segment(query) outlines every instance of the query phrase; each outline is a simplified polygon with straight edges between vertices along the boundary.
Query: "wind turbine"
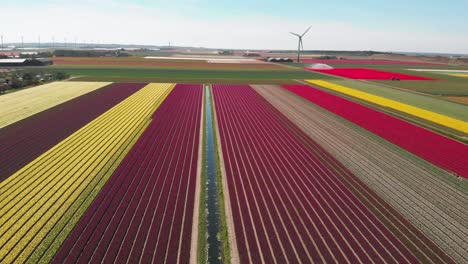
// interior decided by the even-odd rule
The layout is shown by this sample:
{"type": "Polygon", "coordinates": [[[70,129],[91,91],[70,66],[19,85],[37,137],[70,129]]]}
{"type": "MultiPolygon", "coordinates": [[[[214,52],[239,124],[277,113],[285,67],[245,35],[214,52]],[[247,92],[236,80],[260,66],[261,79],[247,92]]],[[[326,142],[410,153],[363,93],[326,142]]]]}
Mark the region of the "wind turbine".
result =
{"type": "Polygon", "coordinates": [[[303,43],[302,39],[305,34],[310,30],[311,26],[301,35],[300,35],[296,33],[290,32],[292,34],[298,37],[298,45],[297,60],[299,64],[300,61],[300,56],[301,48],[303,51],[303,43]]]}

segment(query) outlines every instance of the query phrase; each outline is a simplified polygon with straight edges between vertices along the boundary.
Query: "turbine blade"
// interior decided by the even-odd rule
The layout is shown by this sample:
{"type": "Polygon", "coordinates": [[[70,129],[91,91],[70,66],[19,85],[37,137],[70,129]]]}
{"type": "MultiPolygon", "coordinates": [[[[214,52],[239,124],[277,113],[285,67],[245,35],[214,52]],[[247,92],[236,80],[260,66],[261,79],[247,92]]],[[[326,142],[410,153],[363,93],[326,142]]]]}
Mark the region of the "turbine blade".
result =
{"type": "Polygon", "coordinates": [[[292,34],[296,36],[301,37],[300,35],[292,32],[289,32],[292,34]]]}
{"type": "Polygon", "coordinates": [[[310,30],[311,26],[309,26],[309,28],[300,36],[303,36],[310,30]]]}
{"type": "Polygon", "coordinates": [[[302,38],[300,41],[301,50],[303,51],[304,50],[302,38]]]}

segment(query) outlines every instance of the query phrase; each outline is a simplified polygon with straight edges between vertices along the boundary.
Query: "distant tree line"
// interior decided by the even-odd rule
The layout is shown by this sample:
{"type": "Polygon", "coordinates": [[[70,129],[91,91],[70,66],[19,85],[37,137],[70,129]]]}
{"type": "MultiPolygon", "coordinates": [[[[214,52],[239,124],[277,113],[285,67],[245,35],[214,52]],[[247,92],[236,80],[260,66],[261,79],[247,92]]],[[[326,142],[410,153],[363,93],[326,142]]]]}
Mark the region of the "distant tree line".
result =
{"type": "Polygon", "coordinates": [[[131,56],[127,53],[121,51],[123,50],[100,51],[98,50],[95,51],[93,50],[55,50],[53,54],[54,56],[59,57],[102,57],[106,56],[113,57],[126,57],[131,56]]]}
{"type": "Polygon", "coordinates": [[[57,81],[67,79],[71,76],[68,73],[60,71],[54,71],[32,70],[21,70],[5,73],[0,73],[0,93],[3,93],[8,90],[13,89],[19,89],[24,88],[29,86],[33,86],[52,81],[57,81]]]}

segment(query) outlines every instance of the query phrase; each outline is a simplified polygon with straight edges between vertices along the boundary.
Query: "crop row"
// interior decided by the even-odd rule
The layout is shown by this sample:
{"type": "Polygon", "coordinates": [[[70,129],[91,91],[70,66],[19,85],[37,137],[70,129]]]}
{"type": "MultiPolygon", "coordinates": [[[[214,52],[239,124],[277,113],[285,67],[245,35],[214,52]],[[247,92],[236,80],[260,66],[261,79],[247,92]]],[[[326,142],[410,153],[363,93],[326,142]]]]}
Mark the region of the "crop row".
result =
{"type": "Polygon", "coordinates": [[[432,111],[427,110],[386,98],[361,91],[344,86],[321,80],[307,80],[307,82],[347,95],[360,99],[385,107],[397,110],[401,112],[405,113],[442,125],[468,134],[468,122],[460,120],[444,115],[439,114],[432,111]]]}
{"type": "MultiPolygon", "coordinates": [[[[406,244],[422,263],[454,262],[446,255],[448,254],[463,263],[463,256],[463,241],[466,230],[463,226],[466,210],[462,209],[466,196],[458,185],[459,181],[449,173],[405,151],[373,134],[278,86],[263,85],[253,87],[258,92],[280,111],[290,120],[354,174],[358,178],[341,177],[342,181],[360,198],[393,233],[406,244]]],[[[343,175],[337,172],[337,176],[343,175]]]]}
{"type": "Polygon", "coordinates": [[[197,169],[200,164],[198,155],[203,91],[201,85],[177,85],[153,116],[153,120],[112,176],[63,245],[54,259],[53,263],[98,263],[102,262],[133,263],[188,263],[190,256],[191,231],[195,196],[195,186],[197,169]]]}
{"type": "Polygon", "coordinates": [[[322,149],[310,149],[315,143],[249,86],[237,85],[214,85],[213,91],[221,144],[231,202],[235,233],[241,263],[332,262],[417,262],[416,258],[339,179],[334,173],[337,168],[331,167],[338,162],[329,162],[333,158],[322,149]]]}
{"type": "Polygon", "coordinates": [[[48,262],[81,216],[84,210],[95,197],[127,150],[147,124],[151,114],[159,105],[173,88],[172,84],[149,84],[67,138],[8,178],[0,184],[0,215],[0,262],[4,263],[25,262],[48,262]]]}
{"type": "Polygon", "coordinates": [[[55,82],[47,84],[1,96],[0,99],[0,128],[4,127],[35,114],[87,93],[96,90],[109,84],[108,82],[55,82]]]}
{"type": "Polygon", "coordinates": [[[283,85],[284,88],[338,115],[368,130],[414,154],[439,166],[466,178],[468,177],[468,165],[466,158],[468,151],[468,146],[464,144],[440,135],[402,120],[342,98],[305,85],[283,85]]]}
{"type": "Polygon", "coordinates": [[[14,123],[10,125],[0,129],[0,171],[0,182],[4,180],[8,177],[63,140],[123,100],[143,87],[144,83],[135,84],[125,83],[114,83],[100,89],[93,91],[71,100],[14,123]]]}
{"type": "Polygon", "coordinates": [[[372,60],[366,59],[330,59],[302,59],[301,62],[306,63],[313,63],[336,64],[341,64],[368,65],[441,65],[437,63],[423,62],[406,61],[390,60],[384,60],[370,59],[372,60]]]}
{"type": "Polygon", "coordinates": [[[390,72],[379,70],[363,68],[334,68],[330,69],[310,69],[310,70],[322,73],[334,75],[338,76],[352,79],[369,80],[391,80],[395,78],[402,80],[425,81],[436,80],[432,78],[413,75],[405,74],[394,72],[390,72]]]}

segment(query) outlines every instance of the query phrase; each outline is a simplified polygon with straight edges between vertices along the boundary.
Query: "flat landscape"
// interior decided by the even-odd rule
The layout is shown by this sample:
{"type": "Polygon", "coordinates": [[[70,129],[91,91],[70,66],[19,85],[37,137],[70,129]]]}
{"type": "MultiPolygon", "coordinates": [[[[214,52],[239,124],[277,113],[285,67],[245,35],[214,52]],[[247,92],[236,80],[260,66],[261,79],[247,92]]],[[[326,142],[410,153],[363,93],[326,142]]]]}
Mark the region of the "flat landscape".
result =
{"type": "Polygon", "coordinates": [[[66,80],[31,86],[0,96],[0,263],[468,263],[468,210],[468,79],[464,75],[467,67],[439,62],[367,58],[329,59],[306,57],[299,63],[272,63],[261,59],[236,56],[169,54],[117,57],[53,57],[54,65],[25,68],[32,71],[62,71],[71,76],[66,80]]]}

